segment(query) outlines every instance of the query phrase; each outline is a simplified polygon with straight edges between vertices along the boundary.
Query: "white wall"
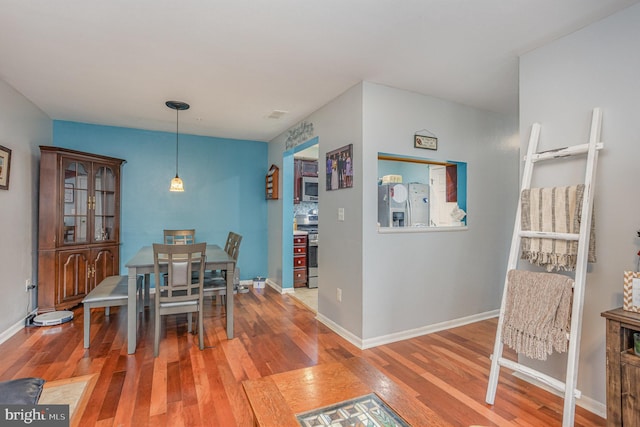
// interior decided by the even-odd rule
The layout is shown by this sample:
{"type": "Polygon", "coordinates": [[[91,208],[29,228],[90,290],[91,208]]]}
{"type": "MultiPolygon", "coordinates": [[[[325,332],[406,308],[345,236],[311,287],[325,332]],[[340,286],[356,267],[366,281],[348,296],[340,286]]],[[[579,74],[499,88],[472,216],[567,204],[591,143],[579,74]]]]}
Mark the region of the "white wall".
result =
{"type": "MultiPolygon", "coordinates": [[[[578,387],[587,398],[605,404],[605,322],[599,313],[622,305],[623,270],[635,270],[640,241],[636,234],[640,227],[639,167],[640,153],[640,80],[638,72],[640,66],[640,5],[636,5],[557,41],[522,56],[520,64],[520,91],[521,145],[525,150],[531,124],[539,121],[542,127],[540,145],[541,150],[587,142],[592,109],[599,106],[603,112],[602,137],[605,149],[600,153],[595,190],[596,242],[597,262],[590,267],[587,277],[578,379],[578,387]]],[[[539,180],[533,185],[551,185],[546,177],[550,176],[562,180],[574,178],[582,179],[584,162],[565,163],[553,171],[550,166],[544,180],[539,180]]],[[[534,365],[539,369],[564,380],[566,356],[553,356],[548,363],[534,365]]]]}
{"type": "MultiPolygon", "coordinates": [[[[362,330],[362,238],[361,233],[362,197],[362,84],[358,84],[347,91],[308,117],[305,121],[313,124],[315,136],[319,136],[319,228],[320,240],[318,257],[319,267],[318,275],[319,289],[318,311],[324,316],[356,336],[361,336],[362,330]],[[327,152],[342,147],[348,144],[353,144],[353,159],[354,177],[353,188],[331,191],[326,191],[324,161],[327,152]],[[337,207],[345,208],[345,222],[337,221],[337,207]],[[341,287],[343,291],[342,304],[338,304],[335,297],[337,287],[341,287]]],[[[269,251],[269,278],[281,285],[282,236],[282,200],[268,203],[269,251]]],[[[282,154],[285,150],[286,132],[269,143],[269,162],[280,166],[282,162],[282,154]]],[[[293,213],[286,212],[287,218],[293,219],[293,213]]],[[[282,185],[294,185],[286,182],[282,185]]]]}
{"type": "MultiPolygon", "coordinates": [[[[351,89],[304,120],[312,123],[319,140],[321,166],[326,152],[353,143],[354,188],[327,192],[321,184],[319,198],[319,318],[334,324],[363,347],[378,341],[400,339],[408,331],[492,311],[499,308],[502,285],[517,198],[518,180],[518,154],[517,119],[476,109],[431,97],[366,82],[351,89]],[[468,162],[468,194],[469,228],[465,231],[410,234],[377,234],[377,155],[378,151],[468,162]],[[413,148],[413,134],[426,127],[440,138],[438,152],[413,148]],[[344,208],[345,222],[338,221],[338,208],[344,208]],[[342,289],[342,303],[336,300],[336,288],[342,289]]],[[[277,282],[281,259],[282,203],[269,203],[269,278],[277,282]]],[[[269,162],[281,163],[286,133],[270,143],[269,162]]],[[[320,182],[325,183],[325,169],[320,167],[320,182]]]]}
{"type": "Polygon", "coordinates": [[[9,187],[8,191],[0,190],[0,295],[0,341],[7,335],[7,331],[18,324],[22,324],[28,311],[35,309],[36,299],[35,292],[25,293],[25,281],[28,277],[35,282],[37,278],[37,225],[38,203],[39,145],[52,145],[52,122],[44,113],[6,83],[0,79],[0,144],[12,150],[9,187]]]}
{"type": "Polygon", "coordinates": [[[365,82],[364,103],[363,232],[364,322],[363,339],[375,342],[377,337],[398,336],[403,332],[496,310],[499,306],[518,194],[518,153],[517,118],[491,113],[440,99],[365,82]],[[377,152],[383,152],[434,159],[466,162],[468,174],[468,229],[463,231],[443,231],[409,234],[381,234],[377,232],[377,152]],[[413,137],[415,132],[426,129],[438,137],[438,151],[414,148],[413,137]]]}

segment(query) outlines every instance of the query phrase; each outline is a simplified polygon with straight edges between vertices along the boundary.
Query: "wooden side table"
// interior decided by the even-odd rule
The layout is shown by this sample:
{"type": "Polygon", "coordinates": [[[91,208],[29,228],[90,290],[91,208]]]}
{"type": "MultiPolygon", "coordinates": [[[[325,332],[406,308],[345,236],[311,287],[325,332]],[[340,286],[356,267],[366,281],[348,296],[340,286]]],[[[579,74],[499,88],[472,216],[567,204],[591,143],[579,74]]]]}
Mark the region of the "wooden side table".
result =
{"type": "Polygon", "coordinates": [[[607,426],[640,426],[640,356],[635,355],[633,351],[633,333],[640,332],[640,313],[625,311],[621,307],[601,313],[602,317],[606,318],[606,370],[607,388],[606,392],[607,418],[607,426]]]}

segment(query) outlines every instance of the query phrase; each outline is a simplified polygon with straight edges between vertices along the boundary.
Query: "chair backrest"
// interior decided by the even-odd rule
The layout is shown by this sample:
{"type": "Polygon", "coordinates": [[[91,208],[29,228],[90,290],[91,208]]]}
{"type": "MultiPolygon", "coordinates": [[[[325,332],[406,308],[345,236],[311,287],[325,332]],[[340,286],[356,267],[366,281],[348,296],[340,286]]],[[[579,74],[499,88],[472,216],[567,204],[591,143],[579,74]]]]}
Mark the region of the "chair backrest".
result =
{"type": "Polygon", "coordinates": [[[242,236],[238,234],[233,232],[229,232],[227,240],[225,246],[225,252],[231,256],[232,256],[235,261],[237,261],[239,253],[239,249],[242,238],[242,236]]]}
{"type": "Polygon", "coordinates": [[[174,245],[195,244],[195,229],[171,230],[166,230],[166,228],[163,232],[164,236],[164,244],[174,245]]]}
{"type": "Polygon", "coordinates": [[[156,305],[167,302],[179,302],[199,300],[202,295],[202,290],[206,255],[206,242],[197,244],[175,245],[153,244],[154,258],[154,269],[156,292],[156,305]],[[165,281],[160,273],[167,269],[167,280],[165,281]],[[193,279],[192,271],[199,271],[198,279],[193,279]]]}

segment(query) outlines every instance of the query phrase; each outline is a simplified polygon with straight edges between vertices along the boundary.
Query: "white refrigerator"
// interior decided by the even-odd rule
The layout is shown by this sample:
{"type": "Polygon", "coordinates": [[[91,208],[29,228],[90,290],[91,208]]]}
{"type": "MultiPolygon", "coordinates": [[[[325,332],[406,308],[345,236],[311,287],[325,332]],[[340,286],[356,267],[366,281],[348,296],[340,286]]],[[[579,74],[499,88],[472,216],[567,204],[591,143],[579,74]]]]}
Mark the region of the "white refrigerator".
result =
{"type": "Polygon", "coordinates": [[[407,200],[407,217],[408,226],[423,227],[429,226],[429,185],[421,183],[409,183],[407,186],[408,193],[407,200]]]}

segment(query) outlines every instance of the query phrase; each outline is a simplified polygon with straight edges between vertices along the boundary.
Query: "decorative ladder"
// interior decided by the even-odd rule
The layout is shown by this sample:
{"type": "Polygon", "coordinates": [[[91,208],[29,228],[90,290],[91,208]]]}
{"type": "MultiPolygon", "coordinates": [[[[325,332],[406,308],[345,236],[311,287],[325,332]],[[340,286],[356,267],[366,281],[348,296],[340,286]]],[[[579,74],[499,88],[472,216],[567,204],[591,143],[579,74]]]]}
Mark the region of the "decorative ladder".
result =
{"type": "Polygon", "coordinates": [[[598,107],[593,110],[589,143],[541,152],[537,152],[541,126],[538,122],[533,124],[530,136],[528,150],[526,155],[520,194],[508,262],[507,271],[517,268],[522,237],[548,238],[578,241],[578,248],[574,284],[567,362],[566,379],[564,383],[539,371],[502,357],[503,347],[502,338],[507,290],[507,275],[505,280],[497,330],[486,397],[486,403],[494,404],[500,367],[503,366],[530,377],[555,389],[564,394],[563,427],[574,426],[575,400],[581,396],[581,392],[576,389],[585,284],[593,203],[593,195],[598,153],[604,146],[600,141],[602,114],[598,107]],[[521,230],[521,191],[530,188],[534,164],[539,161],[549,160],[584,154],[587,154],[581,222],[579,234],[526,231],[521,230]]]}

